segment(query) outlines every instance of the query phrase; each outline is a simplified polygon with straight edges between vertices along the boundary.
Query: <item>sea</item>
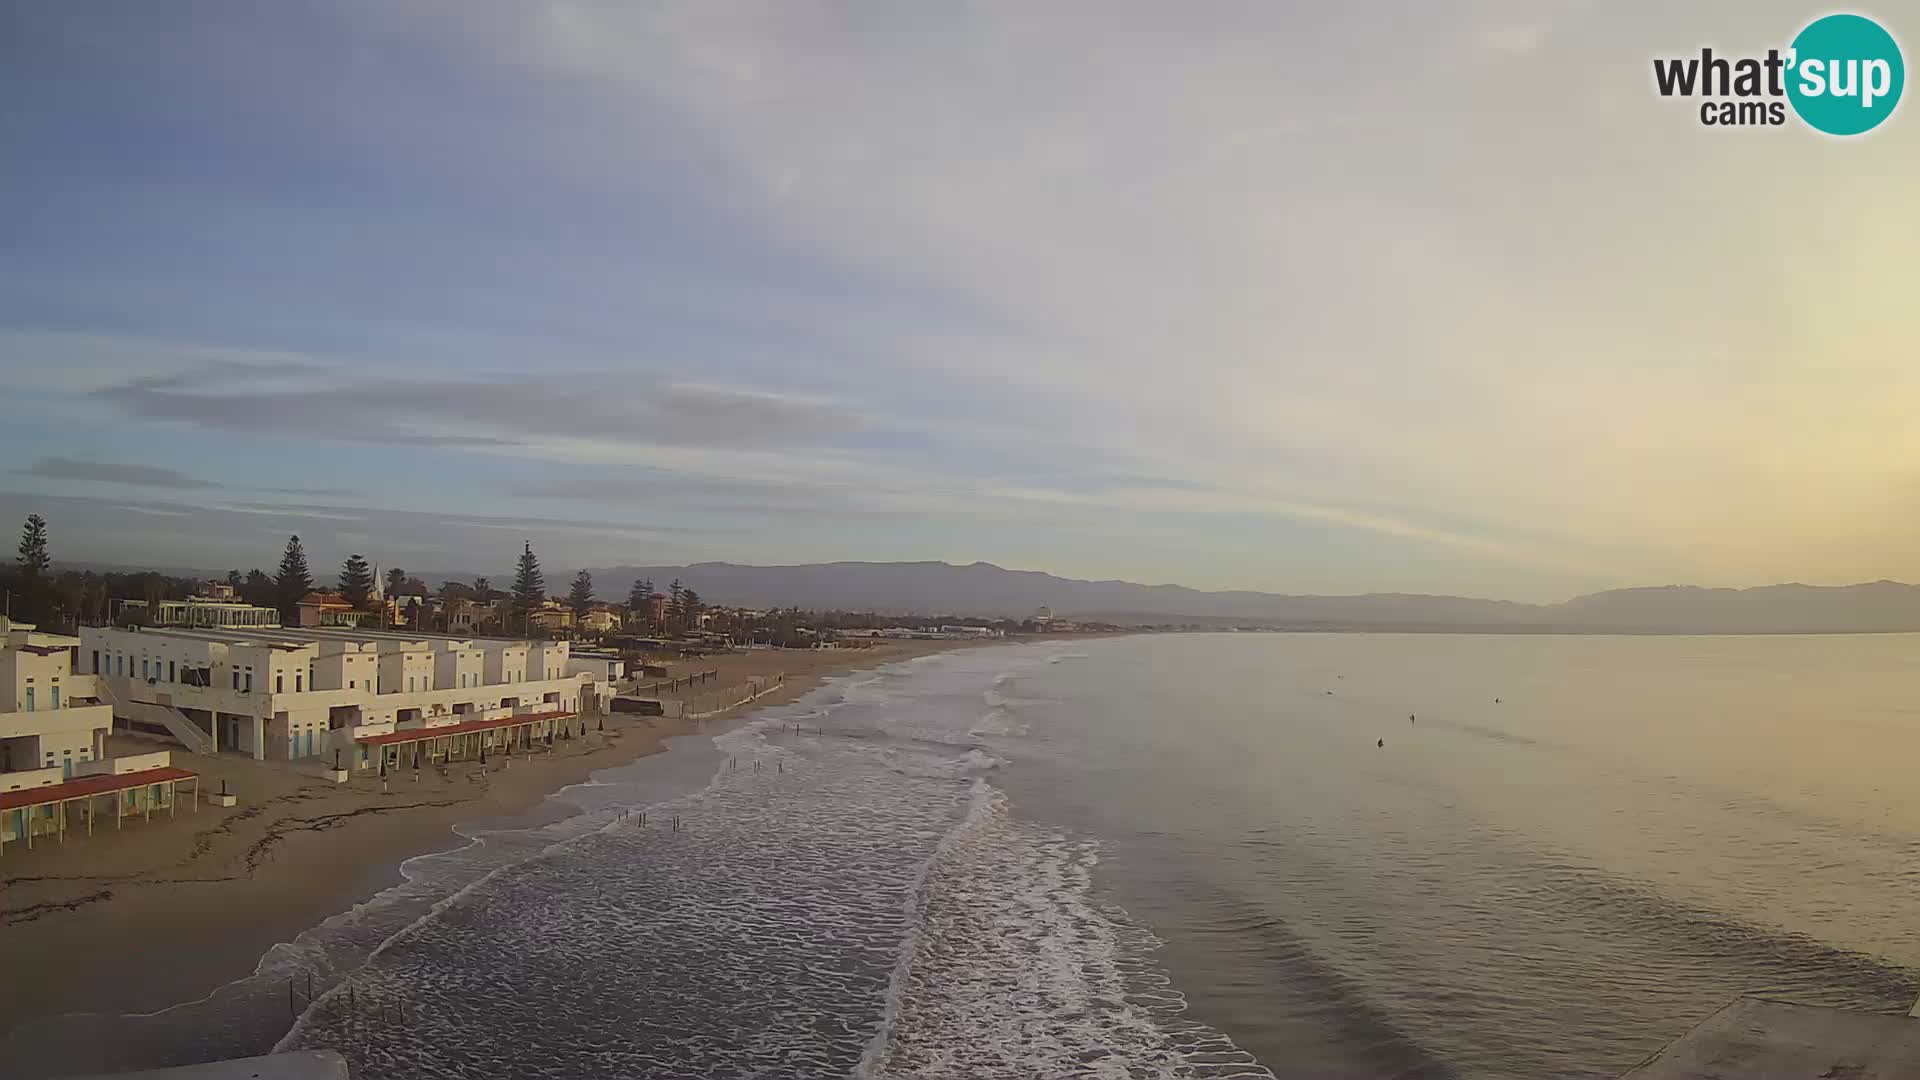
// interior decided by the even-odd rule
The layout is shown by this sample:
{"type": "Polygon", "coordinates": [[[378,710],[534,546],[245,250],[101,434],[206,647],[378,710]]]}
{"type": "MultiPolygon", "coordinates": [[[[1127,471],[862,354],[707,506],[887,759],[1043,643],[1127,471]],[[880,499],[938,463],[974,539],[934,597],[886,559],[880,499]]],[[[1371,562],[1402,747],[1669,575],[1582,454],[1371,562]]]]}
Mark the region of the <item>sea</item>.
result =
{"type": "Polygon", "coordinates": [[[338,1049],[359,1078],[1190,1077],[1540,1078],[1618,1076],[1740,994],[1901,1013],[1920,995],[1920,636],[1633,637],[1314,634],[1177,634],[1015,644],[942,653],[836,679],[798,699],[563,791],[533,817],[466,826],[467,846],[406,862],[403,882],[268,953],[257,972],[203,1000],[145,1016],[100,1018],[85,1040],[140,1066],[287,1049],[338,1049]]]}

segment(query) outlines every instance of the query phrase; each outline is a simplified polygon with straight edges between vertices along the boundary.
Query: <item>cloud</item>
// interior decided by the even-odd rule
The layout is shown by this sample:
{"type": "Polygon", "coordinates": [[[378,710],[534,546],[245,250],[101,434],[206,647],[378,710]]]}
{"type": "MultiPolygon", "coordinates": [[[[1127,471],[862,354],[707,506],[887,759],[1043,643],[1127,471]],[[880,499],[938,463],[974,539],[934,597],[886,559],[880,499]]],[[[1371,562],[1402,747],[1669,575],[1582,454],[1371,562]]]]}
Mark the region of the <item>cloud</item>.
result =
{"type": "Polygon", "coordinates": [[[135,418],[183,423],[205,429],[252,435],[292,435],[336,441],[422,447],[485,448],[534,447],[583,435],[629,445],[737,446],[821,440],[861,427],[858,419],[823,402],[758,391],[671,381],[641,373],[547,373],[489,378],[397,378],[298,360],[276,363],[212,361],[188,370],[132,378],[94,391],[92,396],[135,418]]]}
{"type": "Polygon", "coordinates": [[[63,457],[43,457],[30,467],[15,471],[21,474],[53,479],[111,483],[175,489],[205,489],[219,486],[170,468],[141,465],[87,461],[63,457]]]}
{"type": "Polygon", "coordinates": [[[348,497],[358,494],[350,489],[327,487],[255,487],[248,490],[265,493],[312,497],[348,497]]]}

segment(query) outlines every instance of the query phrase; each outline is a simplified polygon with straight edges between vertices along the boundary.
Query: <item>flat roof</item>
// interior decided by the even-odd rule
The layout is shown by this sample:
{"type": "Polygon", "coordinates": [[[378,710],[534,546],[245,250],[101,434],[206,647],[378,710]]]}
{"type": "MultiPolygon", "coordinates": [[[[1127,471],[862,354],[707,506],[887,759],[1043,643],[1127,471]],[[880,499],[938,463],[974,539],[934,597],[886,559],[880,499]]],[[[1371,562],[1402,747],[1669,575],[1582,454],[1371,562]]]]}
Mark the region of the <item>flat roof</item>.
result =
{"type": "Polygon", "coordinates": [[[1790,1080],[1907,1080],[1920,1075],[1920,1020],[1904,1015],[1877,1014],[1749,998],[1742,998],[1720,1010],[1651,1058],[1624,1075],[1620,1080],[1790,1080]]]}
{"type": "Polygon", "coordinates": [[[578,714],[565,711],[555,711],[464,722],[427,728],[415,728],[359,738],[354,740],[362,745],[377,746],[408,743],[453,735],[457,735],[571,717],[578,714]]]}
{"type": "Polygon", "coordinates": [[[83,777],[61,783],[0,793],[0,811],[28,808],[124,790],[151,784],[193,778],[198,775],[188,770],[170,766],[123,774],[105,774],[83,777]]]}

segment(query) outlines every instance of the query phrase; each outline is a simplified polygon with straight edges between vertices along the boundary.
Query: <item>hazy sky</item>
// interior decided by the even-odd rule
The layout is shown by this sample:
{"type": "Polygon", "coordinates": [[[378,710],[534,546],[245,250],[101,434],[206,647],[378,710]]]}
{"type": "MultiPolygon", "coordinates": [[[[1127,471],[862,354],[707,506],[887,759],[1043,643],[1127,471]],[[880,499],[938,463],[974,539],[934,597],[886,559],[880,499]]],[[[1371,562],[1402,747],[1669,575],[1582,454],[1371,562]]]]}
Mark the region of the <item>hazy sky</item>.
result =
{"type": "Polygon", "coordinates": [[[10,5],[0,20],[0,515],[47,514],[59,558],[270,568],[294,530],[328,569],[350,548],[391,566],[498,571],[529,536],[553,571],[618,562],[978,559],[1078,576],[1312,592],[1408,590],[1547,600],[1615,585],[1920,578],[1920,119],[1910,102],[1878,133],[1846,142],[1791,127],[1716,131],[1652,89],[1652,56],[1783,47],[1818,5],[985,3],[105,2],[10,5]]]}

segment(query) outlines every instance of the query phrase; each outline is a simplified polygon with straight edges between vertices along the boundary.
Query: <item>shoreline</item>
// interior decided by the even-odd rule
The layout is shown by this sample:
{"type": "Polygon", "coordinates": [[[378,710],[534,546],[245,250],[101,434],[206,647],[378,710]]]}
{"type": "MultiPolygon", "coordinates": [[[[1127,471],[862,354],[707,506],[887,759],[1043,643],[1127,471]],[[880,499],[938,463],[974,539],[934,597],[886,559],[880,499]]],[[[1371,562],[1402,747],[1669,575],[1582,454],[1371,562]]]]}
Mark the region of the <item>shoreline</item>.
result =
{"type": "MultiPolygon", "coordinates": [[[[153,1013],[204,998],[230,982],[252,975],[271,949],[403,882],[401,867],[409,859],[456,850],[473,842],[462,826],[507,827],[509,820],[537,816],[555,822],[582,812],[559,797],[565,789],[589,782],[596,773],[665,752],[674,737],[701,734],[758,710],[790,703],[829,679],[923,656],[1003,642],[903,641],[860,652],[759,650],[708,658],[688,668],[721,670],[719,686],[750,675],[783,674],[783,683],[758,697],[693,721],[614,713],[583,742],[557,743],[553,754],[495,764],[479,779],[466,769],[403,771],[387,780],[360,775],[338,786],[322,778],[317,766],[176,753],[180,764],[202,774],[211,793],[225,779],[241,797],[239,806],[224,810],[203,799],[198,814],[183,809],[176,820],[132,823],[124,829],[25,852],[11,845],[0,865],[0,966],[31,977],[0,981],[0,1043],[33,1036],[28,1026],[65,1014],[153,1013]]],[[[116,735],[132,750],[153,748],[144,741],[116,735]]]]}

